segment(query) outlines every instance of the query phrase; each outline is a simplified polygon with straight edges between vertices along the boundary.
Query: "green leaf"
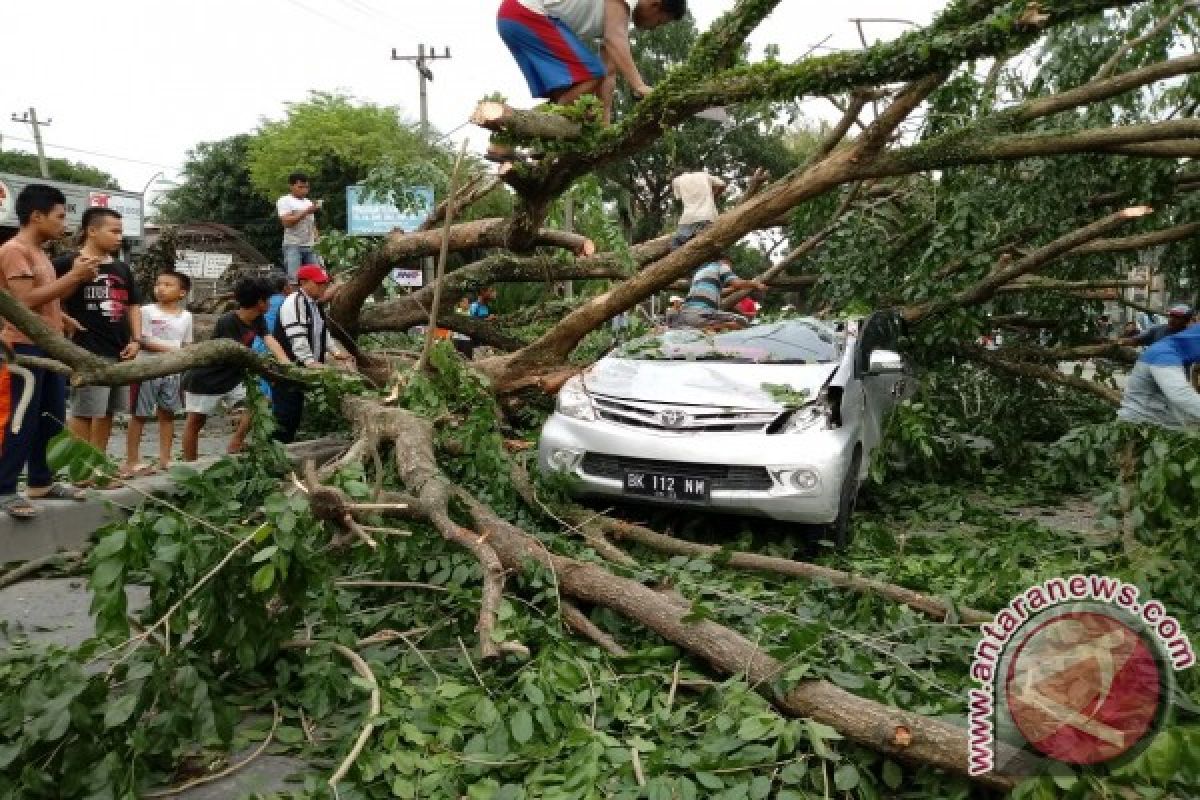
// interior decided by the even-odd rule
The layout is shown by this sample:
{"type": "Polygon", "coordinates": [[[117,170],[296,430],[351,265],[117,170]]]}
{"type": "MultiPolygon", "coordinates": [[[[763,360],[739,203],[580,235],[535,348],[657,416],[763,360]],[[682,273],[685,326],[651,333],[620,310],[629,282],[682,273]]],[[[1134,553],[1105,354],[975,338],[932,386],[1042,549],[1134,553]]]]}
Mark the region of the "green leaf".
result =
{"type": "Polygon", "coordinates": [[[261,549],[255,553],[251,560],[251,563],[260,563],[269,559],[277,552],[279,548],[278,545],[272,545],[261,549]]]}
{"type": "Polygon", "coordinates": [[[857,787],[860,782],[860,776],[857,768],[853,765],[847,763],[837,769],[834,774],[834,783],[836,788],[841,791],[849,791],[857,787]]]}
{"type": "Polygon", "coordinates": [[[520,744],[526,744],[531,740],[534,731],[532,718],[528,711],[520,709],[513,716],[510,722],[510,727],[513,738],[520,744]]]}
{"type": "Polygon", "coordinates": [[[273,585],[275,574],[274,564],[266,564],[256,571],[251,580],[251,587],[256,592],[263,592],[269,589],[273,585]]]}
{"type": "Polygon", "coordinates": [[[807,773],[807,763],[803,761],[796,761],[784,767],[780,774],[780,778],[783,783],[791,785],[796,785],[800,784],[807,773]]]}
{"type": "Polygon", "coordinates": [[[94,548],[91,554],[94,561],[101,561],[122,551],[126,545],[127,539],[127,532],[123,529],[117,529],[102,537],[94,548]]]}
{"type": "Polygon", "coordinates": [[[760,716],[745,718],[739,727],[737,734],[738,738],[744,741],[754,741],[765,738],[770,734],[773,726],[767,721],[760,716]]]}
{"type": "Polygon", "coordinates": [[[754,778],[750,785],[749,792],[749,797],[753,800],[766,800],[770,793],[772,784],[771,778],[765,775],[761,775],[754,778]]]}
{"type": "Polygon", "coordinates": [[[6,769],[16,758],[20,754],[22,749],[19,741],[4,745],[0,745],[0,770],[6,769]]]}
{"type": "Polygon", "coordinates": [[[884,762],[882,770],[882,779],[885,785],[890,789],[898,789],[903,780],[903,771],[901,767],[890,759],[884,762]]]}
{"type": "Polygon", "coordinates": [[[712,773],[706,772],[698,772],[695,776],[697,782],[706,789],[713,790],[720,790],[724,788],[724,782],[720,777],[712,773]]]}
{"type": "Polygon", "coordinates": [[[659,776],[650,780],[646,785],[647,800],[672,800],[674,786],[672,780],[664,776],[659,776]]]}
{"type": "Polygon", "coordinates": [[[125,567],[124,562],[118,559],[109,559],[100,562],[93,568],[91,583],[94,588],[101,589],[107,588],[113,585],[120,579],[125,567]]]}
{"type": "Polygon", "coordinates": [[[130,693],[106,704],[104,719],[104,727],[110,729],[123,724],[131,717],[138,703],[138,695],[130,693]]]}

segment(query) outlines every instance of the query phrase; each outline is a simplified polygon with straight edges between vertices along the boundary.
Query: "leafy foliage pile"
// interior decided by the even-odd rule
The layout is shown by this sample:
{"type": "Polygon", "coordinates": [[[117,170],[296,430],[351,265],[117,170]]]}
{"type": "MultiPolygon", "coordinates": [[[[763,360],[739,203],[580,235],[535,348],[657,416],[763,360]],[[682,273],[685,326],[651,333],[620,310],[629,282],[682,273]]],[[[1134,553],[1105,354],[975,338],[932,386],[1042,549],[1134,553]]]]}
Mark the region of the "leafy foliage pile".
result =
{"type": "MultiPolygon", "coordinates": [[[[480,576],[476,561],[419,522],[407,526],[409,535],[380,536],[379,550],[330,550],[330,533],[309,513],[307,498],[285,479],[286,463],[261,410],[247,458],[225,459],[202,474],[177,467],[183,493],[172,505],[152,504],[101,532],[88,560],[98,635],[76,651],[13,646],[0,659],[0,797],[125,798],[218,764],[227,750],[265,737],[273,704],[281,715],[274,748],[305,758],[312,767],[290,796],[331,797],[324,771],[341,760],[364,719],[364,685],[330,647],[336,643],[361,651],[378,679],[383,699],[376,732],[338,793],[341,798],[648,798],[967,797],[964,780],[900,764],[842,740],[823,724],[781,717],[740,676],[715,681],[700,662],[608,611],[592,614],[630,653],[613,657],[564,629],[555,574],[532,566],[510,579],[495,637],[526,643],[532,654],[479,664],[470,652],[480,576]],[[134,583],[149,587],[149,604],[129,618],[125,589],[134,583]],[[400,586],[348,586],[347,581],[399,582],[400,586]],[[305,651],[289,644],[298,637],[319,642],[305,651]]],[[[1158,529],[1134,562],[1105,540],[1061,533],[1011,515],[1035,499],[1006,473],[995,472],[976,491],[903,482],[873,493],[873,507],[859,518],[857,544],[840,565],[940,595],[960,605],[996,609],[1025,586],[1050,576],[1099,570],[1135,581],[1176,613],[1185,630],[1200,630],[1195,523],[1158,529]]],[[[787,665],[781,683],[824,677],[853,692],[930,715],[963,716],[974,631],[953,621],[935,622],[874,596],[728,570],[720,558],[660,557],[637,551],[638,566],[614,569],[679,593],[690,602],[692,619],[715,619],[745,632],[787,665]]],[[[556,490],[542,486],[545,507],[526,507],[511,489],[509,461],[487,387],[443,346],[437,347],[432,375],[409,375],[401,403],[439,420],[438,455],[447,473],[558,553],[596,557],[550,517],[556,490]]],[[[1023,797],[1106,797],[1125,787],[1183,797],[1195,790],[1200,730],[1176,720],[1138,760],[1111,774],[1065,772],[1019,789],[1023,797]]],[[[686,534],[785,557],[804,555],[811,547],[802,531],[768,539],[755,527],[711,518],[693,521],[686,534]]],[[[378,476],[353,466],[334,481],[352,498],[368,497],[375,481],[394,482],[389,466],[378,476]]],[[[1200,699],[1196,677],[1182,674],[1176,708],[1187,714],[1200,699]]],[[[1161,445],[1149,444],[1142,481],[1149,492],[1159,481],[1161,445]]],[[[1200,448],[1193,436],[1171,446],[1200,448]]],[[[1109,445],[1089,438],[1094,452],[1109,445]]]]}

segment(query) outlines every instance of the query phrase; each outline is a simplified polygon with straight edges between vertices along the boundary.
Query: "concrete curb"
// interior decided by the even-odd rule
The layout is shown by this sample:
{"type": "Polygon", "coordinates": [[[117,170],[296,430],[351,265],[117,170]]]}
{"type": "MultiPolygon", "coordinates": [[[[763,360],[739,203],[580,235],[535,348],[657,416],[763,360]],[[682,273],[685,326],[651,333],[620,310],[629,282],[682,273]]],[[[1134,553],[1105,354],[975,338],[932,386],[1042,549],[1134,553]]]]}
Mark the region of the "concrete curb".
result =
{"type": "MultiPolygon", "coordinates": [[[[161,496],[171,495],[176,488],[170,476],[165,474],[136,479],[130,483],[135,487],[91,492],[87,501],[55,500],[38,501],[43,513],[30,520],[17,520],[6,514],[0,514],[0,564],[25,561],[50,555],[61,550],[82,550],[97,529],[127,516],[144,502],[146,493],[161,496]]],[[[291,445],[287,448],[293,464],[299,465],[308,460],[323,463],[337,456],[348,445],[344,440],[330,437],[291,445]]],[[[218,461],[217,456],[195,462],[196,468],[203,469],[218,461]]]]}

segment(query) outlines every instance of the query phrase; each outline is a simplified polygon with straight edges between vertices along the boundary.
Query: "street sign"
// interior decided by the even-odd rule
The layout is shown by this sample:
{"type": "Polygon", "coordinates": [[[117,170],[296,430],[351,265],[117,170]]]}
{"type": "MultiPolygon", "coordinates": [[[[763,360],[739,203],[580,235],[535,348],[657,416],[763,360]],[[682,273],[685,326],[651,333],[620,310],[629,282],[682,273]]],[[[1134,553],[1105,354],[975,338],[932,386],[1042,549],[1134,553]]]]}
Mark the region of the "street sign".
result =
{"type": "Polygon", "coordinates": [[[219,279],[233,263],[233,255],[225,253],[208,252],[189,250],[177,250],[175,270],[194,278],[219,279]]]}
{"type": "Polygon", "coordinates": [[[415,187],[409,190],[418,198],[418,208],[401,210],[393,204],[374,200],[368,202],[363,199],[364,191],[362,185],[354,185],[346,188],[347,214],[347,233],[353,236],[375,236],[386,235],[397,229],[407,232],[415,231],[425,220],[434,207],[434,191],[428,187],[415,187]]]}
{"type": "Polygon", "coordinates": [[[393,281],[397,286],[418,288],[423,286],[423,272],[419,269],[409,269],[397,268],[392,271],[391,276],[393,281]]]}

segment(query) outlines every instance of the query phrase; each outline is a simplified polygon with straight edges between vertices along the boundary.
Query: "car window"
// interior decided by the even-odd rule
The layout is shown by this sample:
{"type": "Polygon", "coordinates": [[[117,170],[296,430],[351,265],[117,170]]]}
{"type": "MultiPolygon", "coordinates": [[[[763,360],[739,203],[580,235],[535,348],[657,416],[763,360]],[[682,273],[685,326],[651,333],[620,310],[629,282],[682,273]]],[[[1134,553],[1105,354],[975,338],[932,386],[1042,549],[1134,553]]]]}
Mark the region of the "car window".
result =
{"type": "Polygon", "coordinates": [[[839,349],[835,332],[818,321],[801,319],[756,326],[740,330],[713,334],[691,329],[674,330],[634,340],[619,348],[616,355],[621,358],[641,360],[717,361],[731,363],[785,363],[796,364],[833,363],[839,359],[839,349]]]}

